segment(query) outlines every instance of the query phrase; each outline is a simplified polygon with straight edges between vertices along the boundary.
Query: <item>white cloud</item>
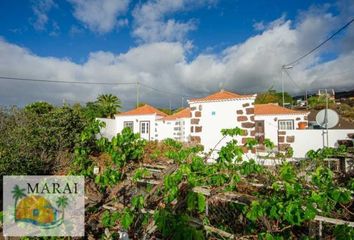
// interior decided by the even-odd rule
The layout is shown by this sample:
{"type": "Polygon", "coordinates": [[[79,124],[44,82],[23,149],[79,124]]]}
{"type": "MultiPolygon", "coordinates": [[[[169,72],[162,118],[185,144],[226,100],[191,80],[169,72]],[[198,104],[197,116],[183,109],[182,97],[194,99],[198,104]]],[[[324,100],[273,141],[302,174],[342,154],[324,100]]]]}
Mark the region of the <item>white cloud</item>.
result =
{"type": "MultiPolygon", "coordinates": [[[[40,57],[19,46],[0,40],[0,72],[4,75],[31,78],[84,81],[121,82],[134,82],[138,81],[152,87],[196,97],[218,90],[222,83],[226,89],[241,93],[253,93],[266,90],[272,86],[276,89],[280,90],[280,67],[305,53],[331,32],[333,32],[343,20],[342,15],[336,16],[309,12],[302,15],[301,19],[294,23],[286,19],[241,43],[228,47],[218,54],[200,54],[190,61],[188,59],[189,44],[178,42],[164,42],[148,43],[132,48],[124,54],[114,54],[110,52],[91,52],[86,63],[78,64],[66,59],[61,59],[50,57],[40,57]]],[[[290,72],[297,84],[295,86],[291,81],[285,80],[285,90],[294,93],[303,93],[302,89],[311,89],[329,87],[334,87],[339,90],[344,89],[348,90],[354,88],[352,67],[354,60],[354,51],[348,51],[330,45],[326,45],[296,65],[290,72]],[[321,54],[329,49],[335,50],[338,58],[327,62],[322,62],[321,54]],[[301,90],[296,87],[301,85],[301,90]]],[[[45,100],[58,103],[64,98],[69,102],[94,100],[98,93],[110,92],[121,97],[125,107],[133,107],[135,99],[135,90],[134,86],[121,85],[116,87],[89,85],[75,85],[32,83],[26,83],[0,80],[0,102],[4,104],[22,104],[36,100],[45,100]]],[[[181,99],[172,95],[162,95],[142,87],[142,101],[166,107],[170,98],[175,106],[179,106],[181,99]]],[[[347,32],[340,38],[336,39],[336,45],[340,45],[347,40],[351,32],[347,32]]]]}
{"type": "Polygon", "coordinates": [[[122,21],[126,21],[124,19],[122,20],[118,19],[118,17],[124,15],[128,11],[130,0],[67,0],[72,3],[74,8],[74,16],[80,21],[88,28],[92,31],[102,34],[109,32],[116,27],[122,26],[122,21]]]}
{"type": "Polygon", "coordinates": [[[143,4],[136,6],[133,11],[134,25],[133,35],[144,42],[169,41],[184,41],[187,33],[197,28],[197,20],[193,19],[185,21],[179,21],[171,17],[174,14],[178,12],[187,11],[198,7],[215,5],[216,1],[214,0],[149,0],[143,4]]]}
{"type": "Polygon", "coordinates": [[[56,6],[56,5],[53,0],[37,0],[39,1],[35,1],[33,6],[32,7],[33,12],[36,18],[35,20],[32,24],[35,29],[39,31],[45,30],[46,25],[48,22],[48,13],[52,8],[56,6]]]}
{"type": "Polygon", "coordinates": [[[253,28],[257,31],[263,31],[267,29],[271,29],[279,26],[285,23],[286,19],[286,14],[281,14],[283,15],[279,18],[275,20],[268,23],[264,23],[264,21],[257,22],[253,24],[253,28]]]}

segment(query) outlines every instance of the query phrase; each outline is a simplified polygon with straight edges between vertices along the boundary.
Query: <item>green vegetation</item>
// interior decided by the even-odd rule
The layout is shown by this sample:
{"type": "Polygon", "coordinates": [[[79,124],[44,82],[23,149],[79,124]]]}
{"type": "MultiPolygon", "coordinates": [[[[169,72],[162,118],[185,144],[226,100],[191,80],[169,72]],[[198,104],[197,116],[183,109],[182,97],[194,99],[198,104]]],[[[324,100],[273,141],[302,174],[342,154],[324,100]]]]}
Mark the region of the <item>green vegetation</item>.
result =
{"type": "MultiPolygon", "coordinates": [[[[156,192],[156,197],[163,200],[158,206],[154,206],[154,213],[141,211],[148,206],[144,196],[139,194],[133,195],[130,200],[131,204],[118,211],[106,211],[101,218],[104,227],[112,231],[119,225],[121,229],[132,233],[140,229],[137,224],[141,227],[154,221],[160,235],[163,239],[207,239],[208,231],[201,226],[192,223],[198,221],[207,226],[213,222],[214,226],[227,232],[231,232],[239,236],[255,236],[261,239],[306,239],[310,222],[318,215],[347,219],[353,200],[352,194],[354,183],[353,179],[338,181],[332,171],[324,165],[323,158],[347,152],[344,146],[338,149],[328,148],[308,152],[308,160],[302,161],[298,167],[286,161],[275,169],[269,169],[260,165],[253,160],[242,161],[244,148],[253,149],[257,143],[251,138],[245,145],[240,146],[236,140],[232,140],[220,149],[219,156],[215,164],[207,164],[199,146],[184,147],[181,143],[168,138],[163,143],[167,149],[163,154],[178,166],[176,170],[164,176],[163,183],[156,192]],[[197,187],[221,193],[231,192],[240,194],[250,202],[246,205],[243,201],[233,204],[232,209],[239,215],[239,219],[233,219],[214,221],[208,213],[208,195],[193,191],[197,187]],[[248,191],[245,195],[243,187],[251,183],[262,183],[258,191],[248,191]],[[232,221],[241,221],[235,225],[242,226],[235,229],[232,221]]],[[[120,153],[120,157],[115,161],[121,168],[119,181],[123,181],[126,177],[123,168],[131,161],[140,161],[143,147],[133,153],[129,151],[130,147],[124,153],[119,146],[115,151],[120,153]]],[[[339,231],[345,227],[326,226],[330,229],[330,234],[341,239],[350,239],[354,237],[353,231],[349,229],[345,234],[339,231]]],[[[132,176],[133,183],[140,179],[152,176],[147,169],[139,167],[135,171],[132,176]]],[[[136,144],[136,139],[126,130],[116,139],[124,139],[128,146],[136,144]]],[[[223,129],[222,135],[234,137],[242,134],[242,129],[223,129]]],[[[275,145],[267,140],[267,147],[275,145]]],[[[116,140],[115,146],[124,141],[116,140]]]]}
{"type": "MultiPolygon", "coordinates": [[[[283,103],[282,100],[282,94],[281,92],[277,92],[274,90],[270,89],[266,92],[260,93],[258,93],[255,101],[255,104],[277,103],[278,103],[281,107],[283,103]]],[[[285,103],[292,104],[293,104],[294,101],[292,97],[286,91],[284,94],[285,103]]]]}
{"type": "MultiPolygon", "coordinates": [[[[73,156],[74,149],[76,145],[81,143],[80,137],[84,129],[91,128],[93,122],[96,117],[101,117],[110,116],[119,110],[120,104],[118,97],[110,95],[100,95],[95,103],[89,103],[84,107],[78,104],[71,106],[65,104],[61,107],[57,107],[45,102],[36,102],[28,105],[21,109],[15,107],[9,108],[0,108],[0,130],[1,134],[0,141],[0,176],[7,175],[30,174],[53,174],[68,166],[68,163],[73,156]]],[[[96,126],[95,133],[99,133],[99,126],[96,126]]],[[[91,141],[96,137],[91,134],[91,141]]]]}
{"type": "MultiPolygon", "coordinates": [[[[97,138],[104,123],[94,120],[97,115],[94,109],[101,109],[100,116],[110,116],[118,110],[117,98],[101,96],[97,102],[88,104],[84,107],[78,105],[57,107],[41,102],[30,104],[23,109],[13,108],[0,111],[0,174],[52,174],[60,172],[66,174],[84,175],[89,185],[95,187],[101,196],[100,200],[86,211],[90,215],[95,216],[98,223],[91,228],[92,221],[87,227],[96,239],[118,239],[117,230],[125,231],[136,239],[141,238],[152,222],[157,228],[147,235],[147,239],[154,234],[163,239],[223,239],[211,234],[211,229],[217,228],[222,233],[231,233],[238,238],[244,236],[253,239],[309,239],[310,224],[317,215],[353,221],[353,202],[354,180],[349,176],[339,176],[329,169],[323,160],[328,157],[345,155],[347,151],[346,147],[320,149],[307,152],[307,159],[295,164],[284,161],[274,168],[268,168],[251,159],[244,161],[246,150],[254,150],[258,143],[253,139],[248,139],[245,144],[241,144],[235,139],[244,133],[238,128],[222,130],[223,139],[232,139],[225,145],[220,147],[218,156],[214,164],[207,163],[208,155],[204,154],[201,145],[185,145],[169,138],[160,143],[147,142],[127,128],[110,140],[102,137],[97,138]],[[154,179],[155,175],[144,164],[147,157],[148,163],[160,161],[160,164],[171,164],[174,168],[164,174],[159,184],[153,186],[145,182],[146,186],[141,185],[146,179],[154,179]],[[130,183],[130,191],[123,194],[124,205],[114,189],[123,184],[130,183]],[[235,196],[231,201],[217,202],[212,196],[235,196]],[[116,210],[103,209],[103,204],[106,199],[115,204],[116,210]],[[94,166],[99,166],[100,170],[98,175],[93,174],[94,166]],[[216,217],[212,213],[218,210],[223,214],[216,217]]],[[[353,227],[326,225],[326,236],[339,239],[354,239],[353,227]]],[[[274,149],[274,144],[265,138],[264,143],[267,149],[274,149]]],[[[57,205],[63,209],[67,203],[65,199],[58,199],[57,205]]],[[[278,156],[281,160],[292,155],[290,148],[283,156],[278,156]]],[[[21,196],[21,189],[17,189],[13,194],[21,196]]]]}
{"type": "MultiPolygon", "coordinates": [[[[324,109],[326,106],[326,96],[322,95],[320,96],[313,96],[309,98],[308,99],[308,104],[310,108],[313,108],[318,110],[320,109],[324,109]]],[[[335,106],[335,101],[333,99],[329,99],[328,102],[330,108],[334,108],[335,106]]]]}

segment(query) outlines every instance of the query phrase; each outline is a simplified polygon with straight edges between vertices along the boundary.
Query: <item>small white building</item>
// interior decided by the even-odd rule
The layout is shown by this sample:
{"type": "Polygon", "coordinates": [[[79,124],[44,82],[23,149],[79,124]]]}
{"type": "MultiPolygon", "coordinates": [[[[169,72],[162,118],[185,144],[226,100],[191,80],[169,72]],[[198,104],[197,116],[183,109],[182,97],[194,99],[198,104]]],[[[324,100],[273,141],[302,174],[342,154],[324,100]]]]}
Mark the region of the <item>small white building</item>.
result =
{"type": "Polygon", "coordinates": [[[240,145],[245,143],[247,138],[253,137],[255,136],[254,119],[254,102],[257,95],[242,95],[222,90],[209,96],[196,99],[192,99],[188,101],[190,105],[192,117],[191,120],[191,141],[202,144],[206,152],[212,149],[218,150],[231,139],[227,137],[220,142],[223,137],[220,130],[224,129],[238,127],[244,130],[244,135],[236,138],[240,145]],[[218,146],[215,145],[219,143],[218,146]]]}
{"type": "Polygon", "coordinates": [[[140,133],[141,137],[147,140],[158,140],[158,127],[157,121],[162,118],[167,116],[167,114],[149,105],[146,104],[142,106],[129,111],[120,113],[115,115],[116,129],[117,132],[114,135],[122,131],[124,127],[128,127],[132,129],[134,133],[140,133]]]}
{"type": "Polygon", "coordinates": [[[291,142],[295,141],[290,138],[284,138],[281,133],[288,130],[303,129],[307,128],[308,124],[308,116],[309,112],[294,110],[279,106],[277,103],[271,103],[267,104],[255,104],[255,122],[256,138],[261,142],[266,138],[270,139],[275,145],[282,144],[286,143],[287,141],[291,142]]]}
{"type": "Polygon", "coordinates": [[[159,119],[156,121],[158,130],[157,133],[157,140],[161,140],[169,138],[184,142],[188,142],[190,139],[190,125],[191,113],[190,108],[185,108],[176,113],[172,115],[169,115],[159,119]]]}

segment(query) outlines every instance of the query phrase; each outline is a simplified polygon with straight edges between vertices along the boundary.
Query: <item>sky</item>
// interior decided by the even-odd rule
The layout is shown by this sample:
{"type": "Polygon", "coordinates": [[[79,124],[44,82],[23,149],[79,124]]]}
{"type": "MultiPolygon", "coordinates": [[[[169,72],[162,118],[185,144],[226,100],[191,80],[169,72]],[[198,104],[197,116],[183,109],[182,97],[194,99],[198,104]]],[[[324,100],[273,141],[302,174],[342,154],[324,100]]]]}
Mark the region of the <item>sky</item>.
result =
{"type": "MultiPolygon", "coordinates": [[[[260,0],[256,1],[234,0],[73,0],[17,0],[0,2],[0,76],[64,81],[119,83],[140,83],[140,100],[160,107],[180,107],[189,98],[205,96],[222,88],[241,94],[257,93],[271,89],[280,90],[283,79],[286,92],[296,95],[322,88],[333,88],[338,91],[354,89],[354,23],[321,48],[298,63],[288,70],[291,79],[281,70],[281,66],[291,62],[306,53],[354,17],[354,0],[327,1],[323,0],[260,0]]],[[[136,88],[134,84],[105,85],[28,82],[0,79],[0,105],[14,105],[23,106],[34,101],[46,101],[56,104],[93,102],[99,94],[111,93],[121,98],[124,109],[132,108],[136,102],[136,88]]]]}

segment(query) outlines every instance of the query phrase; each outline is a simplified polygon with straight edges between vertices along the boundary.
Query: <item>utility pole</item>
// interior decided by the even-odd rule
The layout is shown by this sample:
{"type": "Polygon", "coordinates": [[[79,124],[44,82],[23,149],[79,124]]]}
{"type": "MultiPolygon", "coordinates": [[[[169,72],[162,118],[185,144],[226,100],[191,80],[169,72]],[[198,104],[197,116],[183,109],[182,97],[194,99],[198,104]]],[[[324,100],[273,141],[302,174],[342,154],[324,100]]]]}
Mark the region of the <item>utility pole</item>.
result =
{"type": "Polygon", "coordinates": [[[284,86],[284,82],[283,71],[287,71],[287,69],[290,69],[294,67],[290,65],[283,65],[281,68],[281,73],[282,89],[282,104],[284,108],[285,106],[285,99],[284,86]]]}
{"type": "Polygon", "coordinates": [[[325,118],[326,133],[326,137],[327,147],[329,147],[329,143],[328,130],[328,93],[327,89],[325,89],[326,99],[326,103],[325,118]]]}
{"type": "Polygon", "coordinates": [[[283,73],[284,65],[281,71],[281,76],[282,90],[282,106],[284,107],[285,106],[285,102],[284,89],[284,84],[283,73]]]}
{"type": "Polygon", "coordinates": [[[140,92],[139,94],[140,89],[140,85],[138,80],[136,83],[136,108],[140,107],[139,106],[139,99],[140,95],[139,97],[140,92]]]}
{"type": "Polygon", "coordinates": [[[183,109],[184,106],[184,97],[182,95],[181,100],[181,105],[183,109]]]}

